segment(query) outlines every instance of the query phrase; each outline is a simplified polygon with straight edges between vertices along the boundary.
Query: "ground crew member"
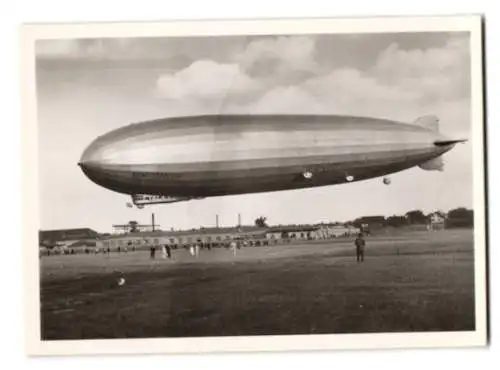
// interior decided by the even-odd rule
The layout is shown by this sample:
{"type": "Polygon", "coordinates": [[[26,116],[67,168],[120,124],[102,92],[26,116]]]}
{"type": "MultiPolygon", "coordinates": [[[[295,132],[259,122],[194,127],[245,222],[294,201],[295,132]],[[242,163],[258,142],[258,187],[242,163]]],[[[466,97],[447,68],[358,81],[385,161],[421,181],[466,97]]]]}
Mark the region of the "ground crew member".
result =
{"type": "Polygon", "coordinates": [[[358,264],[361,260],[362,263],[364,260],[364,250],[366,242],[365,241],[362,233],[359,233],[357,238],[355,240],[356,252],[357,260],[358,264]]]}

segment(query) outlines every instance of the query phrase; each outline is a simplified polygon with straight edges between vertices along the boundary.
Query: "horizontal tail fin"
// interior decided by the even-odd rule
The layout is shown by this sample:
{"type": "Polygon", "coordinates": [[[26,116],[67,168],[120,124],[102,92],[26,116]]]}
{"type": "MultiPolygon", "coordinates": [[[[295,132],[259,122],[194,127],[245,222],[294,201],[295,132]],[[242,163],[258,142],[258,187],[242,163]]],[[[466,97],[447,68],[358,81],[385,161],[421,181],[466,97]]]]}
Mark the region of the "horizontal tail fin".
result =
{"type": "Polygon", "coordinates": [[[467,142],[469,140],[465,139],[459,139],[455,140],[438,140],[433,143],[437,146],[444,146],[453,145],[459,143],[467,142]]]}

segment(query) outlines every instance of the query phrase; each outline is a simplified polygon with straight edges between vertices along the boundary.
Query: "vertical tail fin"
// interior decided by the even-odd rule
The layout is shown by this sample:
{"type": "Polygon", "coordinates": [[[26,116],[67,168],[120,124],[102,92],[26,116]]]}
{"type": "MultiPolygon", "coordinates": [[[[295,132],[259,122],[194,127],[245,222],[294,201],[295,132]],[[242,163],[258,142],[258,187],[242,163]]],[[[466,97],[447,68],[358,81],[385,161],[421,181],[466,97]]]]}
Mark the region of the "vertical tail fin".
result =
{"type": "Polygon", "coordinates": [[[432,115],[428,115],[417,118],[414,122],[415,125],[418,125],[432,131],[439,132],[439,120],[436,116],[432,115]]]}
{"type": "Polygon", "coordinates": [[[444,162],[443,157],[439,156],[419,165],[420,168],[427,171],[443,171],[444,169],[444,162]]]}
{"type": "MultiPolygon", "coordinates": [[[[414,124],[435,132],[439,132],[439,120],[436,116],[432,115],[425,115],[427,116],[422,116],[418,118],[414,121],[414,124]]],[[[429,171],[443,171],[444,167],[444,162],[443,157],[439,156],[419,165],[420,168],[429,171]]]]}

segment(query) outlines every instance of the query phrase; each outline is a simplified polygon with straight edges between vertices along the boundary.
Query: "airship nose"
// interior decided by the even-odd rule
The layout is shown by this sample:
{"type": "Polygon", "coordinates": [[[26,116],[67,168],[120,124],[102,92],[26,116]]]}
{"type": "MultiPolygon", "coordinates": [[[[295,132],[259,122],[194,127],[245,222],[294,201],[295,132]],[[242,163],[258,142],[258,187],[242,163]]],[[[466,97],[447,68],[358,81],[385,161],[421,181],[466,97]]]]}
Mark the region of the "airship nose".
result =
{"type": "Polygon", "coordinates": [[[95,163],[85,162],[80,162],[82,161],[78,162],[78,165],[83,172],[84,172],[87,177],[92,178],[91,173],[90,175],[91,170],[95,171],[99,169],[99,165],[95,163]]]}
{"type": "Polygon", "coordinates": [[[98,162],[102,159],[100,155],[100,149],[101,147],[98,142],[99,139],[97,139],[92,142],[83,152],[79,162],[78,163],[79,167],[84,166],[90,163],[94,163],[98,162]]]}
{"type": "Polygon", "coordinates": [[[89,144],[83,152],[79,161],[78,164],[81,168],[93,167],[92,168],[115,164],[113,156],[116,158],[117,146],[121,144],[120,139],[115,132],[111,132],[97,138],[89,144]]]}
{"type": "Polygon", "coordinates": [[[90,179],[94,181],[98,178],[99,168],[98,166],[90,164],[91,163],[82,162],[78,162],[78,165],[86,176],[90,179]]]}
{"type": "Polygon", "coordinates": [[[120,131],[113,131],[95,139],[83,152],[79,161],[78,165],[87,178],[96,184],[114,191],[125,193],[129,193],[128,187],[133,179],[130,178],[128,171],[123,171],[123,166],[130,168],[124,159],[123,153],[126,153],[131,144],[125,140],[120,131]]]}
{"type": "Polygon", "coordinates": [[[100,143],[98,138],[90,144],[84,151],[78,163],[78,165],[87,177],[91,180],[95,182],[99,182],[103,168],[103,147],[100,143]]]}

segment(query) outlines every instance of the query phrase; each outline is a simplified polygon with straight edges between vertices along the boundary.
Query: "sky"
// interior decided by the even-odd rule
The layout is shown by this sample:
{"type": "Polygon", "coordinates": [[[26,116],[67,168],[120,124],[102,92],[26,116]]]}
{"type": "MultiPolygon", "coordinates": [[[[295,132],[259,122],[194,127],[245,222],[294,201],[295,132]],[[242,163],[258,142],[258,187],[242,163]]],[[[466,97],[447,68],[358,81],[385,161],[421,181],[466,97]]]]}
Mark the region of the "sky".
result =
{"type": "Polygon", "coordinates": [[[112,225],[135,220],[141,223],[150,223],[152,211],[163,230],[214,226],[217,213],[222,226],[236,225],[240,212],[243,224],[253,224],[256,217],[265,216],[270,224],[313,223],[350,220],[363,215],[394,215],[417,209],[427,212],[464,207],[472,208],[472,144],[460,144],[444,156],[445,172],[425,171],[417,167],[390,176],[392,184],[386,187],[379,178],[335,186],[267,193],[219,197],[135,209],[125,207],[130,197],[97,186],[84,176],[77,164],[83,151],[97,136],[131,123],[179,115],[238,113],[252,114],[340,114],[386,118],[410,124],[422,115],[434,114],[440,118],[440,132],[454,138],[471,138],[471,99],[469,33],[418,33],[263,36],[77,39],[38,40],[36,46],[39,181],[41,230],[88,227],[101,232],[111,232],[112,225]]]}

